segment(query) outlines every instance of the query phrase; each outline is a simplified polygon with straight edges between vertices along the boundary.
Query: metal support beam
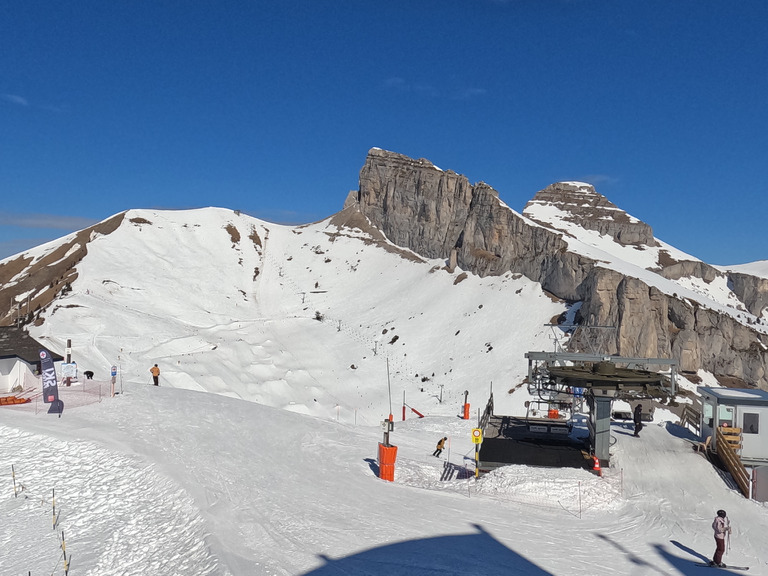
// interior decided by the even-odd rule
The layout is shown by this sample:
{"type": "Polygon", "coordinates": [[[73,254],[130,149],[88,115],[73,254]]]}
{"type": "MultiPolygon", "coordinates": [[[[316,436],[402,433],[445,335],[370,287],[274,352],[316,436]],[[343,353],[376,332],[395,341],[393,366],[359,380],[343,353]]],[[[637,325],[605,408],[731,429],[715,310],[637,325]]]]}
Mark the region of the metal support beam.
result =
{"type": "Polygon", "coordinates": [[[624,364],[630,369],[646,369],[650,366],[668,366],[670,370],[669,380],[671,385],[669,391],[672,395],[676,395],[676,382],[677,368],[679,364],[678,360],[667,358],[645,358],[625,357],[613,355],[587,354],[580,353],[531,351],[524,354],[528,361],[528,381],[532,383],[534,376],[534,362],[543,362],[549,365],[564,366],[568,363],[579,364],[601,362],[609,362],[615,364],[624,364]]]}
{"type": "Polygon", "coordinates": [[[602,465],[608,465],[610,458],[609,447],[610,449],[610,428],[611,408],[613,399],[613,395],[602,395],[599,393],[607,394],[607,390],[596,390],[590,392],[587,397],[590,410],[590,414],[588,422],[590,434],[590,439],[593,450],[593,454],[597,457],[602,465]]]}

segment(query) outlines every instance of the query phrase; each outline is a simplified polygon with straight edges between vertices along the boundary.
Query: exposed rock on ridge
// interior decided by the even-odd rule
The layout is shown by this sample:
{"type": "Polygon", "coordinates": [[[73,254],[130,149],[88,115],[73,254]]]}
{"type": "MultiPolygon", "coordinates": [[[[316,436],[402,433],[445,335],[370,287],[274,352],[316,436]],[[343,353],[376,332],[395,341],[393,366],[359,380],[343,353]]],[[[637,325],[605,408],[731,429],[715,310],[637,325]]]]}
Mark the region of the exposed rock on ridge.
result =
{"type": "Polygon", "coordinates": [[[652,246],[656,244],[651,227],[647,224],[629,215],[600,194],[589,184],[577,182],[560,182],[551,185],[537,193],[527,204],[523,212],[526,217],[537,220],[531,213],[531,209],[534,205],[541,204],[549,205],[567,214],[565,219],[574,223],[582,228],[613,237],[621,245],[642,245],[652,246]]]}
{"type": "Polygon", "coordinates": [[[76,233],[70,241],[61,245],[35,262],[24,254],[0,264],[0,327],[18,323],[22,324],[36,320],[40,310],[45,309],[60,293],[65,292],[78,275],[76,265],[88,252],[88,243],[95,234],[107,235],[118,228],[126,213],[121,213],[107,220],[76,233]],[[20,294],[29,294],[25,302],[17,302],[16,297],[20,294]]]}
{"type": "MultiPolygon", "coordinates": [[[[393,242],[430,258],[451,258],[462,268],[483,276],[517,271],[540,283],[544,289],[565,300],[583,302],[580,313],[586,325],[616,326],[617,330],[604,352],[634,357],[678,358],[684,371],[708,370],[717,375],[768,389],[768,337],[727,315],[667,294],[635,278],[601,267],[593,259],[571,252],[560,233],[525,218],[502,204],[495,190],[483,182],[473,185],[462,175],[438,169],[427,160],[415,160],[399,154],[372,149],[361,171],[356,207],[393,242]]],[[[590,199],[579,218],[590,227],[625,244],[655,245],[650,226],[632,219],[586,185],[560,183],[537,194],[538,201],[559,200],[561,207],[572,206],[586,191],[590,199]],[[603,218],[608,212],[619,220],[603,218]]],[[[762,284],[731,276],[735,292],[737,282],[757,314],[768,297],[762,284]]],[[[686,266],[693,266],[703,276],[710,276],[712,267],[672,262],[666,272],[669,277],[687,272],[686,266]]]]}
{"type": "Polygon", "coordinates": [[[752,314],[759,316],[764,309],[768,306],[768,279],[760,278],[746,274],[733,272],[728,272],[728,280],[731,288],[746,306],[748,311],[752,314]]]}

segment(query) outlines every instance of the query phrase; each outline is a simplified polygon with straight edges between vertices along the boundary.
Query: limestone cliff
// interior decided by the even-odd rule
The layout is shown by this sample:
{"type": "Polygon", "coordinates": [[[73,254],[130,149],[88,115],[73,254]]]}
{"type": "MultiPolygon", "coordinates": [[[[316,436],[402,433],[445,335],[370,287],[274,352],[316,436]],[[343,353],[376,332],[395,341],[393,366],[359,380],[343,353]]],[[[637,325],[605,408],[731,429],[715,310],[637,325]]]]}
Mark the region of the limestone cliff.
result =
{"type": "Polygon", "coordinates": [[[567,232],[538,217],[537,222],[506,207],[494,189],[482,182],[473,185],[462,175],[436,168],[431,162],[372,148],[361,171],[356,200],[357,209],[396,244],[430,258],[443,258],[479,275],[498,275],[512,270],[541,283],[543,289],[566,301],[581,301],[580,318],[585,325],[615,326],[605,352],[624,356],[677,358],[683,371],[707,370],[726,380],[768,389],[768,329],[761,323],[768,304],[768,282],[746,275],[730,274],[728,285],[746,313],[743,317],[709,305],[706,296],[699,301],[653,285],[645,269],[637,278],[612,269],[604,262],[571,247],[569,237],[581,229],[612,238],[619,246],[637,250],[657,250],[651,275],[667,281],[671,278],[711,282],[725,275],[704,263],[671,258],[668,250],[659,250],[650,226],[626,214],[585,183],[557,183],[536,194],[527,209],[536,204],[548,204],[561,212],[576,231],[567,232]]]}

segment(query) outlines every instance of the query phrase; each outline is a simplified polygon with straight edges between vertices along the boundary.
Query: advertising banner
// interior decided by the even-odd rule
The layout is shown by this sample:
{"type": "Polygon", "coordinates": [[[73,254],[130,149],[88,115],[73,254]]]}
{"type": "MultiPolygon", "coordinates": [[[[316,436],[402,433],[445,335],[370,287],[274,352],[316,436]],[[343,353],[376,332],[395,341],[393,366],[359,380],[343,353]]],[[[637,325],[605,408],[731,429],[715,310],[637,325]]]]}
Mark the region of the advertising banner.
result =
{"type": "Polygon", "coordinates": [[[43,398],[45,403],[58,402],[58,390],[57,379],[53,360],[49,352],[42,348],[39,353],[41,363],[42,383],[43,398]]]}

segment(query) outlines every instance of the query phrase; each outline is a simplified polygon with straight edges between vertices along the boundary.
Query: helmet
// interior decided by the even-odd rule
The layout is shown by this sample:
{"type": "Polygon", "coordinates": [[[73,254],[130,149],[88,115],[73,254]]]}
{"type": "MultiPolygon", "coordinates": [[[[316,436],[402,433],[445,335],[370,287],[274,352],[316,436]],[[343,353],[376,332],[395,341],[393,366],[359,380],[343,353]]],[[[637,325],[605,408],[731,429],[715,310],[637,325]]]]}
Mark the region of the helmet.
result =
{"type": "Polygon", "coordinates": [[[717,511],[717,515],[722,518],[726,517],[726,511],[721,509],[717,511]]]}

